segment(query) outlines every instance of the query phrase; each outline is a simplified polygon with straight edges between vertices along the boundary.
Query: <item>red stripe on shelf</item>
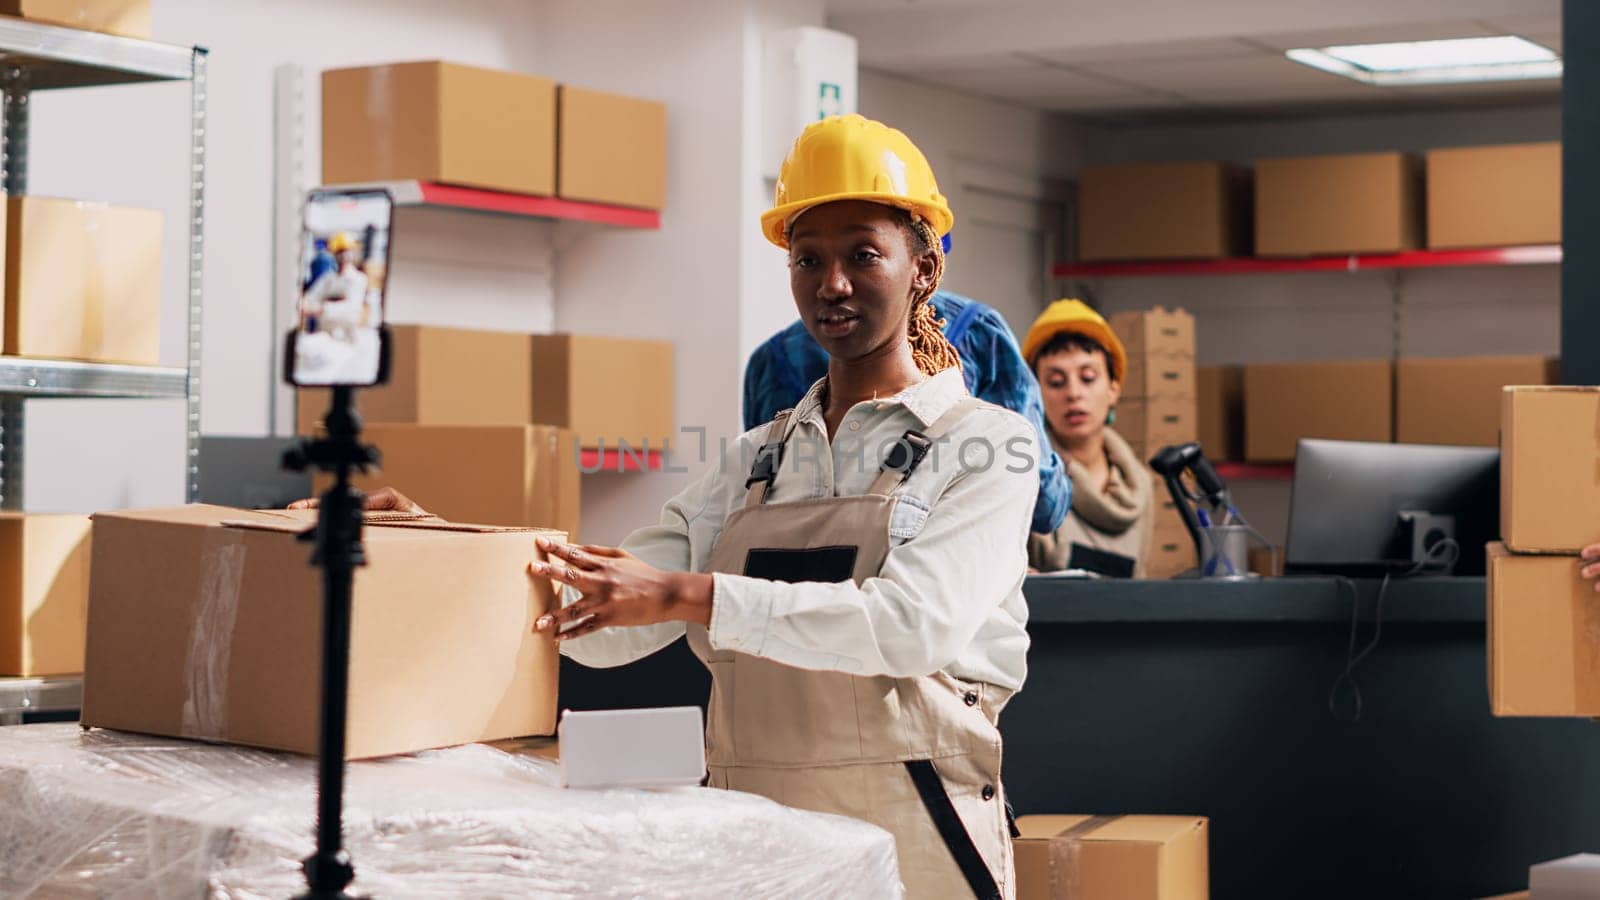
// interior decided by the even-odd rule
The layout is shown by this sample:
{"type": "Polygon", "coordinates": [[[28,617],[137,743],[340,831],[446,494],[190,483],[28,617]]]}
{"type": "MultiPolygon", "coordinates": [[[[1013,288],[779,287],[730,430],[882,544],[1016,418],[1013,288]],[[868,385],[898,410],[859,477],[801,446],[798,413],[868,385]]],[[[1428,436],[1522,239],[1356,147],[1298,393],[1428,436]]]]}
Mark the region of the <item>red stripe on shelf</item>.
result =
{"type": "Polygon", "coordinates": [[[583,448],[580,453],[579,460],[581,468],[586,472],[637,472],[646,469],[650,471],[660,471],[664,465],[660,450],[622,452],[614,447],[603,451],[592,448],[583,448]],[[639,466],[639,458],[642,454],[644,458],[644,469],[639,466]]]}
{"type": "Polygon", "coordinates": [[[1247,257],[1216,260],[1180,260],[1061,264],[1052,267],[1054,277],[1106,277],[1243,274],[1330,271],[1352,272],[1404,268],[1418,268],[1555,264],[1562,261],[1561,245],[1527,246],[1456,250],[1422,250],[1397,253],[1280,259],[1247,257]]]}
{"type": "Polygon", "coordinates": [[[660,229],[660,215],[657,211],[485,190],[420,181],[419,187],[423,203],[429,205],[524,216],[588,222],[613,226],[646,229],[660,229]]]}

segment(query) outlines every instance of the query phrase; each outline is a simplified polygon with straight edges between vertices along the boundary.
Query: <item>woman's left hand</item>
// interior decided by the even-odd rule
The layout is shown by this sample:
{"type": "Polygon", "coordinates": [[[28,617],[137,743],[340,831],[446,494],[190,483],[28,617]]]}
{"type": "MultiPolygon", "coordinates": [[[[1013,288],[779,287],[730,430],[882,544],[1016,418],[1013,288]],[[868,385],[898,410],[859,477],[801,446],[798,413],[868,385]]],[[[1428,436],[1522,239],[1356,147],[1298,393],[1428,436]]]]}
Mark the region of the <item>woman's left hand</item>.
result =
{"type": "Polygon", "coordinates": [[[697,622],[709,627],[712,604],[712,578],[709,574],[672,572],[656,569],[619,548],[590,545],[577,546],[538,537],[535,544],[551,558],[546,562],[533,561],[528,568],[534,577],[546,577],[579,590],[583,599],[537,619],[534,631],[553,630],[558,641],[577,638],[607,627],[651,625],[671,621],[697,622]]]}
{"type": "Polygon", "coordinates": [[[1583,578],[1596,580],[1595,590],[1600,592],[1600,542],[1584,548],[1581,553],[1581,563],[1583,567],[1580,573],[1583,578]]]}

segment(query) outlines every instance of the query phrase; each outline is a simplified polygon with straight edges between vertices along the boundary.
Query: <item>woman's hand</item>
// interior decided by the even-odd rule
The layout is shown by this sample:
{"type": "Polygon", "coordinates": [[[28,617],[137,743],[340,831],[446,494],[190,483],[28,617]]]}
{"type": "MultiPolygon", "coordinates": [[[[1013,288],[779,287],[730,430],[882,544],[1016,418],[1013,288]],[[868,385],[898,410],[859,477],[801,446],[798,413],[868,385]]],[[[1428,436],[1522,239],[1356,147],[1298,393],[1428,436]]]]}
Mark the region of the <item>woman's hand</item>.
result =
{"type": "MultiPolygon", "coordinates": [[[[391,487],[385,487],[376,491],[366,494],[364,508],[369,511],[393,511],[429,515],[422,507],[391,487]]],[[[307,498],[291,502],[287,508],[292,510],[307,509],[317,509],[319,505],[319,498],[307,498]]]]}
{"type": "Polygon", "coordinates": [[[1584,566],[1581,570],[1581,576],[1586,579],[1596,580],[1595,590],[1600,593],[1600,542],[1584,548],[1581,555],[1584,566]]]}
{"type": "Polygon", "coordinates": [[[644,563],[626,551],[616,548],[591,545],[576,546],[538,537],[535,544],[550,556],[550,562],[532,562],[528,569],[533,576],[548,578],[581,591],[582,599],[562,609],[540,617],[535,624],[535,631],[553,631],[558,641],[577,638],[608,627],[649,625],[672,621],[695,622],[710,627],[712,603],[712,575],[662,571],[644,563]]]}

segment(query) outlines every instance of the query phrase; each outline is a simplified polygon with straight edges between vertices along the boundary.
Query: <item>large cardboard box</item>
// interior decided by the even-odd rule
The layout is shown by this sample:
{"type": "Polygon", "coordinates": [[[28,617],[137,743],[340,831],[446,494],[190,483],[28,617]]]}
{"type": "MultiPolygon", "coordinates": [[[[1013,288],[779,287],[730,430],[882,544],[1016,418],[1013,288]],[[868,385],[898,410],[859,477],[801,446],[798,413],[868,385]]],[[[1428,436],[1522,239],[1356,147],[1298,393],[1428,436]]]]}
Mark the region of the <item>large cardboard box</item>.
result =
{"type": "Polygon", "coordinates": [[[1194,316],[1182,308],[1170,309],[1156,307],[1149,310],[1114,313],[1107,322],[1121,341],[1130,358],[1149,356],[1193,359],[1196,351],[1196,330],[1194,316]]]}
{"type": "MultiPolygon", "coordinates": [[[[198,505],[96,515],[82,721],[89,726],[312,753],[317,750],[323,597],[320,571],[308,566],[310,546],[297,537],[314,523],[315,512],[260,512],[198,505]]],[[[558,656],[551,637],[531,631],[535,619],[557,603],[550,583],[529,578],[527,566],[538,554],[535,531],[419,521],[390,515],[370,522],[364,533],[366,563],[355,575],[350,646],[346,757],[356,759],[548,732],[554,729],[558,656]]]]}
{"type": "Polygon", "coordinates": [[[1427,246],[1435,249],[1529,244],[1558,244],[1561,240],[1561,208],[1562,162],[1560,142],[1430,150],[1427,156],[1427,246]]]}
{"type": "Polygon", "coordinates": [[[1421,247],[1422,183],[1418,160],[1399,152],[1257,160],[1256,167],[1256,254],[1263,256],[1309,256],[1329,254],[1397,252],[1421,247]]]}
{"type": "Polygon", "coordinates": [[[155,366],[160,360],[160,253],[162,221],[161,212],[64,199],[26,196],[7,199],[4,354],[155,366]]]}
{"type": "Polygon", "coordinates": [[[1124,400],[1117,406],[1114,429],[1133,446],[1153,453],[1165,446],[1195,441],[1197,432],[1195,399],[1191,396],[1124,400]]]}
{"type": "Polygon", "coordinates": [[[1488,549],[1488,661],[1490,700],[1495,716],[1600,716],[1600,597],[1592,583],[1580,576],[1581,560],[1576,555],[1522,555],[1512,553],[1503,543],[1492,543],[1488,549]]]}
{"type": "MultiPolygon", "coordinates": [[[[354,479],[364,491],[391,485],[428,511],[449,520],[499,525],[558,529],[578,539],[580,515],[580,471],[573,432],[547,426],[447,426],[373,425],[364,430],[363,439],[379,448],[382,458],[381,471],[354,479]]],[[[313,486],[319,494],[331,485],[331,476],[318,475],[313,486]]]]}
{"type": "Polygon", "coordinates": [[[1146,568],[1145,577],[1151,579],[1169,579],[1196,568],[1198,564],[1198,558],[1192,539],[1181,526],[1177,528],[1166,527],[1158,529],[1153,533],[1150,546],[1147,551],[1145,562],[1146,568]]]}
{"type": "Polygon", "coordinates": [[[1512,387],[1502,392],[1501,459],[1501,539],[1516,552],[1574,553],[1600,540],[1600,413],[1600,387],[1512,387]]]}
{"type": "Polygon", "coordinates": [[[1547,385],[1559,380],[1558,361],[1552,357],[1530,356],[1400,359],[1396,371],[1396,441],[1406,443],[1493,447],[1498,445],[1503,387],[1511,385],[1547,385]]]}
{"type": "Polygon", "coordinates": [[[1018,900],[1207,900],[1209,893],[1208,819],[1196,816],[1149,816],[1031,815],[1016,820],[1020,836],[1013,839],[1018,900]]]}
{"type": "Polygon", "coordinates": [[[1378,442],[1392,441],[1392,363],[1385,360],[1247,365],[1244,370],[1245,457],[1252,462],[1280,462],[1294,459],[1298,439],[1307,438],[1378,442]]]}
{"type": "Polygon", "coordinates": [[[667,114],[665,105],[657,102],[562,85],[559,94],[559,168],[557,194],[567,199],[657,210],[663,209],[666,196],[666,144],[667,114]]]}
{"type": "Polygon", "coordinates": [[[322,179],[327,184],[416,179],[549,197],[556,189],[556,83],[549,78],[434,61],[329,70],[322,74],[322,179]]]}
{"type": "Polygon", "coordinates": [[[1079,176],[1078,258],[1082,261],[1141,259],[1221,258],[1249,252],[1249,174],[1244,168],[1219,162],[1175,162],[1169,163],[1087,166],[1079,176]]]}
{"type": "MultiPolygon", "coordinates": [[[[359,391],[356,395],[358,409],[366,423],[442,425],[524,425],[530,422],[533,387],[531,352],[528,334],[454,329],[428,326],[392,325],[391,381],[384,386],[359,391]]],[[[330,404],[328,388],[298,390],[297,432],[310,435],[320,423],[330,404]]]]}
{"type": "Polygon", "coordinates": [[[79,673],[83,669],[89,578],[91,520],[87,516],[0,513],[0,676],[29,676],[79,673]]]}
{"type": "Polygon", "coordinates": [[[533,422],[571,429],[577,432],[583,448],[617,448],[622,440],[632,448],[664,449],[675,436],[673,346],[666,342],[567,334],[551,334],[532,337],[533,369],[533,422]]]}
{"type": "Polygon", "coordinates": [[[1214,461],[1235,461],[1244,459],[1244,398],[1242,366],[1203,366],[1197,368],[1197,424],[1198,438],[1208,459],[1214,461]]]}
{"type": "Polygon", "coordinates": [[[151,0],[0,0],[0,15],[16,16],[49,24],[109,33],[127,37],[149,39],[151,35],[151,0]]]}

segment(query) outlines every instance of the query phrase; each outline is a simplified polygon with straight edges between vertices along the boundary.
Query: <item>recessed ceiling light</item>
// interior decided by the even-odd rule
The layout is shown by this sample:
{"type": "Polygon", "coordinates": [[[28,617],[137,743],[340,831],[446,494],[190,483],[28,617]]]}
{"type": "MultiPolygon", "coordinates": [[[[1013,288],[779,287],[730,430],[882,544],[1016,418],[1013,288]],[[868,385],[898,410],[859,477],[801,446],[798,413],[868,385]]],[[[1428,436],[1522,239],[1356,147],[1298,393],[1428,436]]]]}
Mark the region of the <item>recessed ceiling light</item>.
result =
{"type": "Polygon", "coordinates": [[[1483,81],[1505,81],[1560,78],[1563,62],[1555,52],[1546,47],[1516,36],[1490,37],[1304,48],[1288,50],[1285,55],[1291,60],[1365,83],[1382,86],[1438,84],[1483,81]]]}

